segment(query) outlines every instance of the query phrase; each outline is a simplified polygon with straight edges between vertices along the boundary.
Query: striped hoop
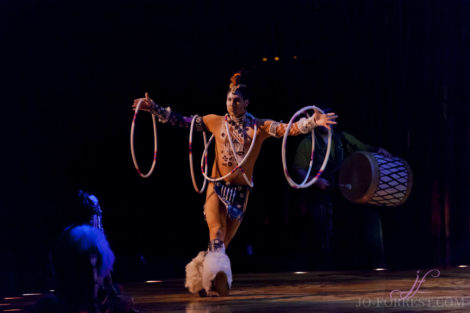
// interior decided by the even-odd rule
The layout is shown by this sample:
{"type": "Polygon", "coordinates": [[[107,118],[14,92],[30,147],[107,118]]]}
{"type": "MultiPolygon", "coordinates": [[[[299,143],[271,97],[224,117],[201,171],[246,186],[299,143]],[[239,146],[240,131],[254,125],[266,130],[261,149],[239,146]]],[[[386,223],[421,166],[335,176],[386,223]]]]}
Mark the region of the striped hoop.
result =
{"type": "Polygon", "coordinates": [[[308,180],[313,166],[314,151],[315,145],[315,138],[314,129],[312,129],[312,150],[310,158],[309,167],[308,171],[302,183],[298,184],[295,182],[293,180],[289,175],[286,163],[286,146],[288,134],[293,123],[300,115],[307,111],[316,109],[323,114],[325,113],[322,110],[315,106],[306,106],[295,113],[290,120],[284,135],[282,143],[282,159],[284,174],[290,186],[297,189],[301,189],[309,187],[316,182],[324,170],[326,166],[328,161],[331,148],[332,134],[331,129],[328,130],[328,138],[327,149],[324,160],[318,172],[312,179],[308,180]]]}
{"type": "Polygon", "coordinates": [[[134,145],[134,134],[135,124],[136,118],[140,108],[140,106],[143,100],[141,99],[138,103],[135,109],[135,113],[132,122],[131,126],[130,139],[130,146],[132,158],[135,167],[139,175],[144,178],[148,178],[152,173],[154,169],[156,164],[157,152],[157,129],[155,116],[152,115],[153,126],[154,140],[154,150],[153,161],[150,169],[147,174],[142,173],[139,167],[135,156],[134,145]]]}
{"type": "MultiPolygon", "coordinates": [[[[197,186],[197,185],[195,177],[193,165],[192,150],[192,142],[194,126],[195,120],[197,116],[196,114],[192,119],[190,127],[189,142],[189,157],[190,169],[191,177],[193,185],[194,188],[197,193],[202,194],[204,191],[206,187],[207,184],[207,180],[204,176],[204,181],[202,186],[200,190],[197,186]]],[[[205,147],[207,144],[207,140],[206,133],[207,132],[203,131],[203,135],[204,145],[205,147]]],[[[207,167],[207,156],[206,154],[205,161],[205,165],[204,172],[207,176],[208,165],[207,167]]],[[[212,135],[211,139],[214,136],[212,135]]]]}

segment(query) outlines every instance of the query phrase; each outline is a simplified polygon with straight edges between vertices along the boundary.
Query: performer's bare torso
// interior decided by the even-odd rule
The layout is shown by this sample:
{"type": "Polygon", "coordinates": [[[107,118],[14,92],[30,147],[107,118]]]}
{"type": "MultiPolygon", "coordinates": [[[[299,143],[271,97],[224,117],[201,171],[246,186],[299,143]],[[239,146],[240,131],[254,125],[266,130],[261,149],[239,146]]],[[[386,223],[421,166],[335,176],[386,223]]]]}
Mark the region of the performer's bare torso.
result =
{"type": "Polygon", "coordinates": [[[206,115],[204,118],[204,123],[209,131],[213,133],[215,141],[215,157],[211,177],[221,177],[231,172],[245,157],[252,143],[254,136],[254,123],[256,122],[258,125],[256,140],[252,149],[247,159],[242,166],[242,169],[237,170],[231,175],[224,180],[227,182],[243,185],[247,184],[243,176],[243,172],[250,180],[252,176],[255,163],[260,151],[263,141],[267,138],[263,125],[260,125],[260,121],[254,121],[248,117],[245,125],[245,129],[240,132],[229,126],[230,136],[235,150],[233,153],[229,137],[226,131],[225,122],[225,116],[213,115],[206,115]],[[235,158],[234,152],[237,155],[235,158]]]}

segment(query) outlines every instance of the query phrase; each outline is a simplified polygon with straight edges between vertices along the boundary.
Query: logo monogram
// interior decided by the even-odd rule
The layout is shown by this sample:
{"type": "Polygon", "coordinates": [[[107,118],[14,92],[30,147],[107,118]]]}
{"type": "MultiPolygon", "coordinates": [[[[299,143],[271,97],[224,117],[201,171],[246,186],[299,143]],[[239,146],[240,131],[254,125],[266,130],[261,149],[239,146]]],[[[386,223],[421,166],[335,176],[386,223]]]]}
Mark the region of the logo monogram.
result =
{"type": "Polygon", "coordinates": [[[399,294],[399,300],[404,300],[412,298],[417,292],[428,275],[431,274],[431,276],[436,278],[440,276],[440,271],[437,269],[432,269],[425,273],[423,277],[420,279],[419,275],[420,271],[418,269],[416,279],[413,285],[409,291],[408,292],[399,290],[392,290],[390,293],[390,299],[394,299],[394,293],[398,292],[399,294]]]}

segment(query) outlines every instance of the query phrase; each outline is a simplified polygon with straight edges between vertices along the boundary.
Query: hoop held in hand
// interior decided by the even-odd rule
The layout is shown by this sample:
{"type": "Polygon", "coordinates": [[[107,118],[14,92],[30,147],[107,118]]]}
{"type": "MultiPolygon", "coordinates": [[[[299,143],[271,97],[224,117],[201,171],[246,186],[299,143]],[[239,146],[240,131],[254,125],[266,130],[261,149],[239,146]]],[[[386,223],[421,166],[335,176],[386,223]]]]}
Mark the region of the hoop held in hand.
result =
{"type": "Polygon", "coordinates": [[[289,175],[286,163],[286,148],[287,138],[291,127],[293,123],[300,115],[309,110],[317,110],[324,114],[322,110],[315,106],[306,106],[295,113],[290,120],[284,135],[282,143],[282,149],[281,149],[284,174],[290,186],[297,189],[301,189],[309,187],[316,182],[322,173],[325,168],[327,164],[331,148],[332,134],[331,129],[328,129],[328,138],[327,149],[324,160],[318,172],[312,179],[308,180],[313,166],[313,162],[315,143],[315,138],[314,129],[312,129],[312,150],[310,159],[308,172],[302,182],[303,183],[298,184],[295,182],[293,180],[289,175]]]}
{"type": "MultiPolygon", "coordinates": [[[[192,143],[193,133],[195,121],[198,116],[196,114],[192,119],[190,128],[189,139],[189,157],[190,169],[191,177],[193,185],[194,188],[197,193],[202,194],[204,191],[206,187],[207,183],[207,179],[205,176],[204,179],[203,186],[199,189],[196,183],[193,165],[192,150],[192,143]]],[[[207,176],[208,167],[207,164],[207,156],[206,154],[205,161],[204,170],[203,170],[206,176],[207,176]]],[[[206,133],[204,130],[203,133],[204,147],[208,146],[207,145],[207,140],[206,133]]],[[[213,135],[212,134],[211,141],[213,137],[213,135]]]]}
{"type": "Polygon", "coordinates": [[[154,115],[152,115],[153,128],[154,138],[154,150],[153,161],[150,169],[146,174],[142,173],[139,167],[135,156],[134,143],[134,134],[135,124],[136,118],[143,100],[142,98],[137,104],[131,126],[130,139],[130,145],[131,153],[134,165],[139,175],[144,178],[148,178],[152,173],[154,169],[156,164],[157,152],[157,131],[156,120],[154,115]]]}

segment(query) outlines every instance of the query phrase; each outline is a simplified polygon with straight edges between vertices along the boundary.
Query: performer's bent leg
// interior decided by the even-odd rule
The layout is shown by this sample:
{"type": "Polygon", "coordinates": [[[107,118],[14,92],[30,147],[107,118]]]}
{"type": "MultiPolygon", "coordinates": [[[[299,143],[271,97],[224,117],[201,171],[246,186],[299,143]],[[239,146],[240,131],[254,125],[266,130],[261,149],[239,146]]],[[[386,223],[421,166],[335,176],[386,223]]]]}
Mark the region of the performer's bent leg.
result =
{"type": "Polygon", "coordinates": [[[226,237],[227,225],[227,211],[224,204],[220,200],[217,194],[215,193],[213,184],[209,184],[206,195],[206,201],[204,210],[209,231],[210,240],[208,250],[204,259],[202,275],[202,284],[207,295],[228,296],[232,281],[232,276],[230,260],[225,253],[225,246],[224,241],[226,237]]]}
{"type": "Polygon", "coordinates": [[[206,201],[204,209],[206,220],[209,230],[209,236],[210,240],[217,239],[224,242],[226,236],[227,216],[227,212],[225,207],[214,190],[214,186],[212,182],[207,186],[206,201]]]}
{"type": "Polygon", "coordinates": [[[225,246],[223,241],[226,235],[227,219],[227,212],[224,205],[219,199],[213,188],[213,184],[209,184],[207,189],[206,200],[204,211],[209,230],[210,242],[207,252],[200,252],[186,267],[186,281],[185,286],[193,293],[200,293],[202,288],[207,295],[227,296],[232,282],[232,277],[230,261],[228,257],[225,253],[225,246]]]}
{"type": "MultiPolygon", "coordinates": [[[[233,238],[237,231],[241,223],[242,219],[229,219],[227,216],[226,221],[226,229],[224,243],[225,243],[225,247],[228,247],[228,245],[233,238]]],[[[246,195],[245,201],[243,207],[243,213],[244,211],[245,213],[247,205],[249,196],[249,190],[246,195]]]]}

